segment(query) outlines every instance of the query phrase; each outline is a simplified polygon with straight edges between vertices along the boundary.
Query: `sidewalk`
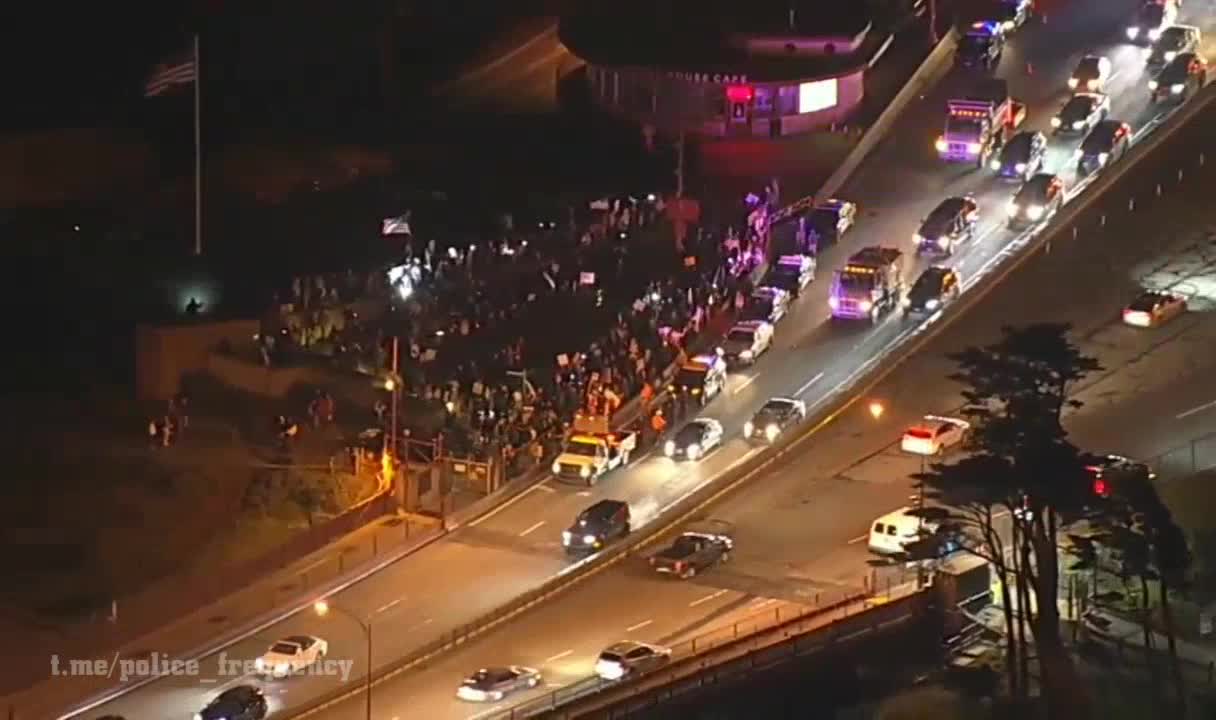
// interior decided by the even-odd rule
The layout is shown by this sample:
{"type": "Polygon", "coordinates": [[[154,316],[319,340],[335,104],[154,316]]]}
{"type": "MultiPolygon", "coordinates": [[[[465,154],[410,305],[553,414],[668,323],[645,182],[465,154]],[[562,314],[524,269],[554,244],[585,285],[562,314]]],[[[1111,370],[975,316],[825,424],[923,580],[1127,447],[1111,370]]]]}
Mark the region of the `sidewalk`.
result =
{"type": "MultiPolygon", "coordinates": [[[[1145,638],[1142,626],[1138,623],[1127,619],[1118,614],[1102,610],[1091,610],[1087,614],[1082,626],[1084,632],[1120,646],[1129,646],[1138,651],[1143,651],[1145,638]]],[[[1176,638],[1175,643],[1179,658],[1191,665],[1211,671],[1216,668],[1216,648],[1210,647],[1180,638],[1176,638]]],[[[1155,649],[1159,653],[1168,653],[1168,640],[1165,635],[1155,632],[1149,633],[1155,649]]]]}

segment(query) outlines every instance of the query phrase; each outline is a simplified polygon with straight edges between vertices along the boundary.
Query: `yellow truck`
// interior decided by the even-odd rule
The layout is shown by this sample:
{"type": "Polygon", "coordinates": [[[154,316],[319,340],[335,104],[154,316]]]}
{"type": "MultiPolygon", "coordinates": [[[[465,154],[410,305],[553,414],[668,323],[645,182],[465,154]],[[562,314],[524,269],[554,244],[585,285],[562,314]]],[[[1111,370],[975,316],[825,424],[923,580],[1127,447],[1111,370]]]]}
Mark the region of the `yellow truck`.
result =
{"type": "Polygon", "coordinates": [[[626,465],[637,444],[637,432],[611,431],[608,415],[579,415],[574,418],[573,432],[567,440],[560,455],[556,459],[551,468],[554,475],[561,481],[579,481],[589,486],[595,484],[600,477],[614,469],[626,465]]]}

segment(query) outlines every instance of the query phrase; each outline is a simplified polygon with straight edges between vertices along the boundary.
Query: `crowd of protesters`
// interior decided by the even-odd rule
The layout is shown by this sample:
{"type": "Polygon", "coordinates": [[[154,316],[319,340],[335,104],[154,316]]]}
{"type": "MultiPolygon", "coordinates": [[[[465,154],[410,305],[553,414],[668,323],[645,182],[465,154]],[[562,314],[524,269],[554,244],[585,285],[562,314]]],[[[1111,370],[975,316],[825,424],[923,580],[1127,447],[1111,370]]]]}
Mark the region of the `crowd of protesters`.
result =
{"type": "MultiPolygon", "coordinates": [[[[409,437],[429,441],[441,435],[447,453],[479,460],[502,456],[515,471],[539,462],[555,451],[576,413],[611,414],[632,397],[653,398],[660,388],[661,372],[684,353],[715,312],[746,296],[748,273],[764,256],[750,227],[718,233],[696,232],[678,246],[647,231],[663,211],[662,201],[622,199],[595,203],[588,218],[571,211],[567,222],[518,229],[508,216],[491,238],[445,245],[414,230],[408,213],[395,221],[392,240],[400,244],[400,257],[390,270],[297,278],[278,301],[278,327],[265,328],[258,348],[266,365],[304,354],[323,355],[346,368],[383,376],[391,369],[394,337],[399,354],[397,366],[408,396],[430,410],[430,424],[406,412],[399,428],[409,437]]],[[[308,412],[313,419],[332,415],[332,398],[315,399],[308,412]]],[[[385,399],[373,408],[382,422],[388,417],[385,399]]]]}

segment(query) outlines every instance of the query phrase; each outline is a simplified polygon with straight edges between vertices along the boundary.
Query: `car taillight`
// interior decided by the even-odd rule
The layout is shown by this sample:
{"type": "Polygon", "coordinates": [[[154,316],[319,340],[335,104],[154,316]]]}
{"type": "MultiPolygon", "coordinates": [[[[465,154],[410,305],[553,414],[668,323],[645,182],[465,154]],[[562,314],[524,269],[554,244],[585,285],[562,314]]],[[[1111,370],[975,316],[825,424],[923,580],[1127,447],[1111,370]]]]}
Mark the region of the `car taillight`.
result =
{"type": "Polygon", "coordinates": [[[684,568],[684,564],[682,561],[678,561],[674,564],[674,568],[678,573],[678,571],[682,571],[684,568]]]}

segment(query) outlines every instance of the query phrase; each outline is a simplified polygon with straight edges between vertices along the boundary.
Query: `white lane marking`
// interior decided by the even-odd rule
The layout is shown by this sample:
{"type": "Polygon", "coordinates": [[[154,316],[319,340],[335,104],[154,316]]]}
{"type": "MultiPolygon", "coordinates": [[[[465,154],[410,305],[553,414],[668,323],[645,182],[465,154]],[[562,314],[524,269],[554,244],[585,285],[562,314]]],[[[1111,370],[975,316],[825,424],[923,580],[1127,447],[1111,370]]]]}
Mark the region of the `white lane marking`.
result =
{"type": "Polygon", "coordinates": [[[867,540],[869,536],[868,533],[854,538],[849,540],[846,544],[851,545],[856,544],[867,540]]]}
{"type": "Polygon", "coordinates": [[[820,372],[798,389],[794,394],[795,396],[799,396],[824,377],[824,373],[820,372]]]}
{"type": "Polygon", "coordinates": [[[560,683],[548,682],[545,687],[549,688],[558,689],[565,686],[560,683]]]}
{"type": "Polygon", "coordinates": [[[1180,420],[1193,415],[1203,412],[1216,406],[1216,401],[1212,401],[1207,403],[1197,406],[1176,415],[1176,419],[1180,420]]]}
{"type": "Polygon", "coordinates": [[[582,497],[590,497],[592,493],[587,490],[583,490],[585,491],[580,491],[576,493],[577,496],[582,497]]]}
{"type": "Polygon", "coordinates": [[[434,622],[433,618],[428,618],[428,619],[408,629],[407,632],[412,632],[423,628],[433,623],[434,622]]]}
{"type": "Polygon", "coordinates": [[[758,598],[753,604],[751,608],[756,609],[762,608],[777,602],[776,598],[758,598]]]}
{"type": "Polygon", "coordinates": [[[626,632],[634,632],[650,625],[653,623],[653,619],[649,619],[626,628],[626,632]]]}
{"type": "Polygon", "coordinates": [[[745,380],[732,391],[732,395],[738,394],[758,379],[758,375],[752,375],[745,380]]]}
{"type": "Polygon", "coordinates": [[[376,610],[376,614],[381,614],[399,604],[402,600],[402,598],[397,598],[381,606],[376,610]]]}
{"type": "Polygon", "coordinates": [[[544,480],[521,492],[513,498],[510,499],[472,521],[468,523],[469,526],[474,527],[492,518],[501,512],[509,508],[518,502],[524,499],[534,491],[539,490],[550,492],[555,490],[546,486],[548,480],[544,480]]]}
{"type": "Polygon", "coordinates": [[[728,592],[726,589],[722,589],[689,603],[689,607],[696,607],[700,605],[711,601],[720,597],[728,592]]]}
{"type": "Polygon", "coordinates": [[[574,649],[569,649],[545,659],[544,662],[546,664],[558,661],[567,657],[574,654],[574,649]]]}
{"type": "Polygon", "coordinates": [[[535,486],[535,489],[550,493],[556,492],[556,489],[548,485],[548,481],[546,480],[535,486]]]}
{"type": "Polygon", "coordinates": [[[524,530],[519,533],[519,537],[523,537],[528,535],[546,524],[547,521],[541,520],[524,530]]]}

